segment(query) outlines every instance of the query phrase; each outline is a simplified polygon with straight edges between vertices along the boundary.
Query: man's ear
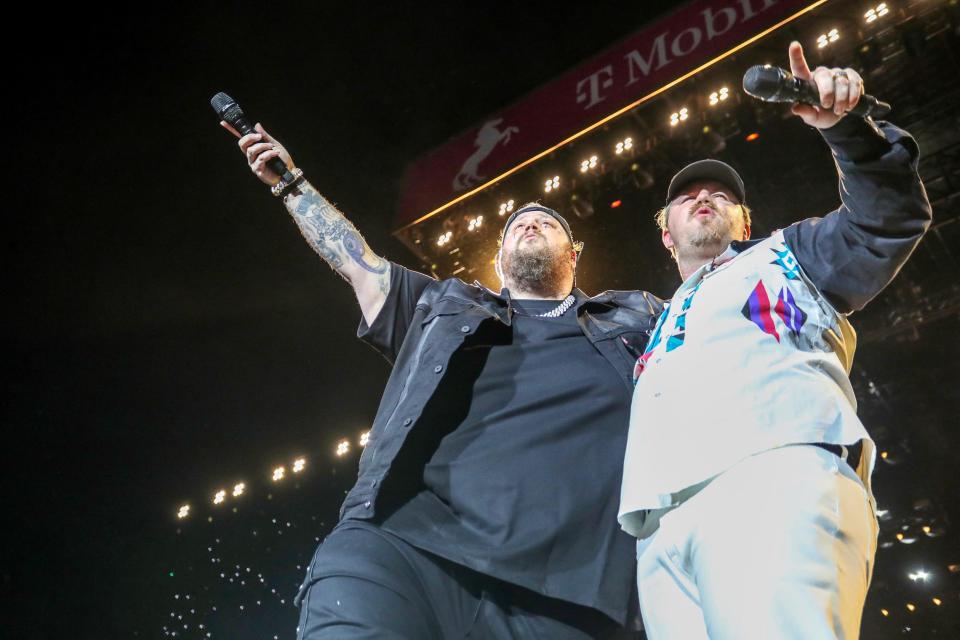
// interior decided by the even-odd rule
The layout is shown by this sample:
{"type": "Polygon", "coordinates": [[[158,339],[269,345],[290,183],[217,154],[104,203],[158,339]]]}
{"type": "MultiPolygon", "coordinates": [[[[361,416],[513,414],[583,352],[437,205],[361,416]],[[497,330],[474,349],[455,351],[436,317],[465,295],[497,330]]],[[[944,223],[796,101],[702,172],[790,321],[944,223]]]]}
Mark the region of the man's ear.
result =
{"type": "Polygon", "coordinates": [[[744,230],[744,236],[743,240],[749,240],[751,236],[751,229],[750,225],[745,225],[744,230]]]}
{"type": "Polygon", "coordinates": [[[501,267],[502,247],[497,253],[495,259],[494,265],[496,274],[499,279],[503,282],[503,276],[501,267]]]}
{"type": "Polygon", "coordinates": [[[661,235],[662,242],[665,247],[672,252],[675,247],[675,245],[670,234],[668,230],[662,230],[661,235]]]}

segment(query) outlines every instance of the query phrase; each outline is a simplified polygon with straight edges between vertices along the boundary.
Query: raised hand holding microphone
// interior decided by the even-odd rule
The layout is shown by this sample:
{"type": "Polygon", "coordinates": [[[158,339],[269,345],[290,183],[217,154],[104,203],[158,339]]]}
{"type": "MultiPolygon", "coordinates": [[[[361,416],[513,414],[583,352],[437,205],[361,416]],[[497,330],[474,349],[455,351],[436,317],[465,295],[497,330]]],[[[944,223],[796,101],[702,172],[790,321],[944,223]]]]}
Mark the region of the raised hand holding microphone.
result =
{"type": "Polygon", "coordinates": [[[290,172],[294,171],[295,166],[292,158],[283,145],[267,133],[260,123],[255,124],[256,132],[242,135],[235,128],[225,121],[221,120],[220,123],[222,127],[230,132],[238,138],[238,145],[244,154],[253,173],[263,182],[269,186],[273,186],[281,182],[281,176],[274,170],[269,167],[271,158],[279,158],[290,172]]]}
{"type": "Polygon", "coordinates": [[[796,78],[813,82],[819,92],[820,106],[797,103],[792,106],[791,111],[809,125],[819,129],[826,129],[836,124],[847,112],[855,107],[863,94],[863,79],[853,68],[828,68],[820,65],[811,71],[805,59],[802,46],[795,41],[790,44],[788,52],[791,71],[796,78]]]}

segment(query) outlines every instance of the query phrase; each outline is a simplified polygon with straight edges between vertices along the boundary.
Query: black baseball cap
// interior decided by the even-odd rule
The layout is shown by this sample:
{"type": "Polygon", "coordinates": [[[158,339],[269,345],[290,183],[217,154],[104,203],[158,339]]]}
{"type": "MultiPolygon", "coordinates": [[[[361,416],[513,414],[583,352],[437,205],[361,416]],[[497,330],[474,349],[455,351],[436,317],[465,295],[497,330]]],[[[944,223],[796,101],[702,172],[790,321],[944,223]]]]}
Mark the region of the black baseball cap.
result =
{"type": "Polygon", "coordinates": [[[519,208],[510,215],[505,224],[502,231],[502,237],[505,237],[508,230],[512,223],[520,214],[532,211],[540,211],[549,215],[558,221],[565,231],[572,245],[576,248],[577,244],[573,241],[572,232],[568,223],[557,211],[543,205],[537,204],[532,204],[519,208]]]}
{"type": "Polygon", "coordinates": [[[682,169],[671,179],[667,192],[666,201],[667,206],[676,197],[677,193],[692,182],[703,180],[710,180],[718,182],[730,188],[741,204],[745,202],[745,191],[743,182],[739,174],[729,165],[721,161],[713,159],[704,159],[690,164],[682,169]]]}

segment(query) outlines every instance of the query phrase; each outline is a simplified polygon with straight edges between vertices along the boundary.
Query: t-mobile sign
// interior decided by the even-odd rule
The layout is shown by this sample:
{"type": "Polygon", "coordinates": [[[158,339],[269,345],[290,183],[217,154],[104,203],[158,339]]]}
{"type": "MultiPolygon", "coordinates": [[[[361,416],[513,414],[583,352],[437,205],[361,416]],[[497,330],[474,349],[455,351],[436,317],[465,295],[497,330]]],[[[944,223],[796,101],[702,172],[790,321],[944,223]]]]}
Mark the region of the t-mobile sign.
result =
{"type": "Polygon", "coordinates": [[[406,172],[397,220],[398,227],[409,224],[454,199],[482,186],[490,180],[705,62],[799,11],[823,3],[807,0],[698,0],[690,3],[532,93],[521,102],[508,107],[414,162],[406,172]]]}

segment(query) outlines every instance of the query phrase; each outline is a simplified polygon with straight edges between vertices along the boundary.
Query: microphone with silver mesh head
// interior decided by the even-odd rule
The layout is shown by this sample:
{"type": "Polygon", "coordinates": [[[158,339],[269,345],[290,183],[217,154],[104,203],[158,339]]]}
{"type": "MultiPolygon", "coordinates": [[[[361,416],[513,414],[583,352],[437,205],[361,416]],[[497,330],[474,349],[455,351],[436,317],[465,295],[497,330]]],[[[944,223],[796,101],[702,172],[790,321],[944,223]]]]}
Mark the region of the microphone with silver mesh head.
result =
{"type": "MultiPolygon", "coordinates": [[[[248,120],[239,105],[228,95],[223,92],[218,92],[211,100],[211,106],[220,118],[235,128],[242,136],[252,133],[258,133],[255,129],[253,124],[248,120]]],[[[276,157],[267,161],[267,167],[280,176],[284,183],[291,184],[295,179],[281,159],[276,157]]]]}
{"type": "MultiPolygon", "coordinates": [[[[786,70],[768,65],[756,65],[747,70],[743,79],[743,90],[753,97],[767,102],[790,103],[801,103],[810,105],[821,106],[817,87],[812,81],[799,79],[786,70]]],[[[890,105],[867,94],[862,94],[856,106],[847,113],[862,117],[885,117],[891,112],[890,105]]]]}

